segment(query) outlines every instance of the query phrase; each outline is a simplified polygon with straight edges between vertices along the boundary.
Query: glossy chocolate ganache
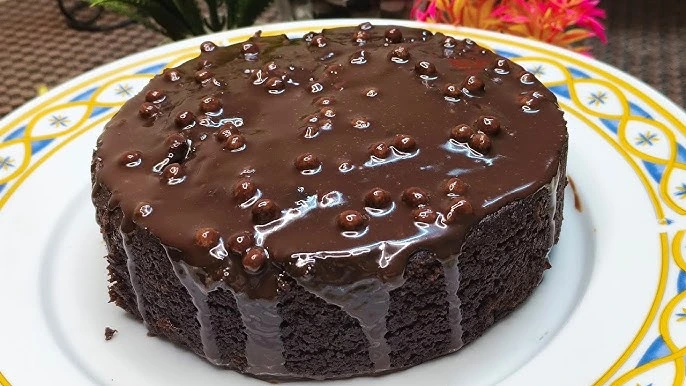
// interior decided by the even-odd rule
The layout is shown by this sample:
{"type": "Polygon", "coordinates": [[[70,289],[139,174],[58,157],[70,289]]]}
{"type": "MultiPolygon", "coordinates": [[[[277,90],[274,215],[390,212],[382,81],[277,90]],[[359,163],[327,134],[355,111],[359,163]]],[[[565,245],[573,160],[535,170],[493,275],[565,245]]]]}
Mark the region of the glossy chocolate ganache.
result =
{"type": "Polygon", "coordinates": [[[325,378],[329,375],[298,374],[286,365],[282,333],[285,323],[279,301],[285,278],[355,319],[365,335],[371,368],[361,373],[380,373],[395,367],[391,363],[387,321],[390,293],[404,285],[409,258],[421,250],[441,263],[450,329],[447,354],[463,346],[460,252],[472,228],[505,206],[544,191],[547,212],[536,216],[547,219],[543,260],[559,232],[560,186],[563,182],[568,132],[554,96],[529,71],[473,42],[413,28],[365,25],[307,33],[302,39],[256,35],[245,42],[223,47],[203,42],[198,57],[155,77],[143,91],[127,102],[105,128],[94,155],[94,197],[107,193],[107,211],[122,211],[116,239],[122,243],[131,287],[137,296],[138,312],[148,326],[152,324],[140,292],[146,269],[136,264],[133,231],[141,228],[157,239],[195,306],[203,356],[217,365],[228,364],[219,351],[207,295],[217,291],[231,292],[242,324],[245,364],[233,367],[256,376],[279,378],[325,378]]]}

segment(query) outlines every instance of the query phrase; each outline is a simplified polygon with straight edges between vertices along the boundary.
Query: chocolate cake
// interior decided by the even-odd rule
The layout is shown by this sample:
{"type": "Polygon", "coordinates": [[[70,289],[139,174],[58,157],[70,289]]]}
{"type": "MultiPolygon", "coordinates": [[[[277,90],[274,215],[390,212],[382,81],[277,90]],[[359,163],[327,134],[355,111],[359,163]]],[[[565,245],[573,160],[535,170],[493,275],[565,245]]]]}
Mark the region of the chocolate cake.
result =
{"type": "Polygon", "coordinates": [[[521,304],[540,283],[561,226],[567,143],[566,126],[553,94],[522,67],[466,39],[462,40],[425,30],[368,24],[309,33],[298,39],[258,34],[244,42],[223,47],[205,41],[198,57],[155,77],[143,91],[128,101],[106,126],[92,158],[93,200],[108,252],[111,301],[143,321],[149,332],[185,347],[214,364],[266,380],[323,379],[380,374],[409,367],[459,350],[521,304]]]}

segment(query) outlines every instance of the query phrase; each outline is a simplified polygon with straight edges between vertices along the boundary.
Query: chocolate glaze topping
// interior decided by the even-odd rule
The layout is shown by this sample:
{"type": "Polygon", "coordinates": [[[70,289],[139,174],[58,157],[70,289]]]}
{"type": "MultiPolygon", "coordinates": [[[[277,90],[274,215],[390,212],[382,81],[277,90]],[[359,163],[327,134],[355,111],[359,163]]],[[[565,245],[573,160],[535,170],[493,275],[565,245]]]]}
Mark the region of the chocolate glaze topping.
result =
{"type": "MultiPolygon", "coordinates": [[[[377,370],[389,369],[388,346],[384,338],[389,291],[400,286],[408,257],[417,250],[429,249],[443,262],[447,276],[454,348],[461,347],[457,257],[470,226],[507,204],[556,182],[567,131],[555,98],[530,72],[472,42],[405,27],[379,27],[366,23],[357,27],[331,29],[290,41],[286,36],[254,37],[245,42],[225,47],[203,42],[199,57],[155,77],[141,93],[131,99],[107,125],[97,150],[96,182],[111,191],[110,208],[120,207],[125,216],[121,229],[125,239],[134,222],[159,238],[199,310],[200,332],[207,331],[206,294],[219,286],[233,291],[246,323],[248,363],[254,373],[283,374],[276,296],[280,275],[289,275],[309,290],[358,318],[370,342],[370,356],[377,370]],[[265,315],[257,322],[249,314],[265,315]]],[[[218,364],[218,355],[210,337],[204,336],[206,357],[218,364]]]]}

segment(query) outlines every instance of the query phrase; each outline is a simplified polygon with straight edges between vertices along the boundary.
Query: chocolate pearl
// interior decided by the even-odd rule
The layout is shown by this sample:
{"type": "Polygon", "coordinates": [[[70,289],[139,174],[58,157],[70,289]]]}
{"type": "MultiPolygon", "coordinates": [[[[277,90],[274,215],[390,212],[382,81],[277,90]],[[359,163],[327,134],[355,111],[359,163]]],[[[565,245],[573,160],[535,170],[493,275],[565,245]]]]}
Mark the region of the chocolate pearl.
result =
{"type": "Polygon", "coordinates": [[[452,128],[450,133],[450,137],[455,140],[462,143],[467,143],[474,133],[474,131],[469,125],[465,124],[461,124],[452,128]]]}
{"type": "Polygon", "coordinates": [[[194,76],[195,81],[198,83],[204,84],[206,82],[212,79],[213,75],[213,74],[210,70],[206,69],[202,69],[202,70],[197,71],[194,76]]]}
{"type": "Polygon", "coordinates": [[[247,231],[243,231],[234,234],[230,237],[228,242],[229,250],[234,253],[238,255],[243,255],[249,247],[253,246],[254,240],[253,234],[247,231]]]}
{"type": "Polygon", "coordinates": [[[415,139],[409,135],[401,134],[396,134],[393,141],[393,146],[397,149],[403,152],[411,152],[417,149],[417,145],[415,139]]]}
{"type": "Polygon", "coordinates": [[[492,136],[496,135],[500,132],[501,128],[500,122],[496,117],[492,116],[480,116],[476,121],[475,125],[477,129],[487,134],[492,136]]]}
{"type": "Polygon", "coordinates": [[[338,170],[343,173],[346,173],[352,171],[354,168],[354,166],[352,162],[350,161],[343,161],[339,163],[338,170]]]}
{"type": "Polygon", "coordinates": [[[215,137],[217,141],[222,142],[226,142],[232,135],[236,135],[241,133],[236,126],[231,123],[226,123],[219,127],[219,130],[215,133],[215,137]]]}
{"type": "Polygon", "coordinates": [[[314,32],[311,31],[303,35],[303,40],[308,43],[312,41],[313,39],[317,34],[314,32]]]}
{"type": "Polygon", "coordinates": [[[261,69],[257,69],[259,70],[254,70],[251,74],[249,78],[250,82],[254,85],[260,85],[264,83],[268,78],[267,76],[267,72],[261,69]]]}
{"type": "Polygon", "coordinates": [[[256,194],[257,190],[257,186],[249,179],[242,179],[235,183],[232,189],[232,195],[235,200],[240,203],[245,202],[256,194]]]}
{"type": "Polygon", "coordinates": [[[163,76],[165,80],[172,82],[175,82],[181,79],[181,75],[180,74],[177,70],[173,69],[165,69],[163,72],[163,76]]]}
{"type": "Polygon", "coordinates": [[[151,90],[146,93],[145,99],[147,102],[156,103],[162,102],[165,98],[165,93],[161,91],[157,90],[151,90]]]}
{"type": "Polygon", "coordinates": [[[463,195],[468,189],[468,185],[462,180],[456,177],[452,177],[444,182],[443,186],[443,190],[446,195],[451,196],[463,195]]]}
{"type": "Polygon", "coordinates": [[[409,51],[406,47],[402,46],[397,46],[399,47],[394,48],[389,55],[389,59],[394,63],[403,64],[408,62],[410,57],[411,56],[409,51]]]}
{"type": "Polygon", "coordinates": [[[538,111],[542,103],[545,100],[544,95],[537,91],[530,92],[526,92],[518,96],[518,101],[521,105],[523,110],[528,112],[533,111],[538,111]]]}
{"type": "Polygon", "coordinates": [[[327,40],[324,36],[320,35],[317,35],[312,38],[308,45],[311,46],[315,46],[319,48],[324,48],[327,44],[327,40]]]}
{"type": "Polygon", "coordinates": [[[500,75],[504,75],[509,73],[510,71],[510,67],[509,62],[507,59],[500,57],[495,60],[491,67],[494,72],[500,75]]]}
{"type": "Polygon", "coordinates": [[[428,194],[422,189],[418,187],[411,187],[404,190],[401,197],[403,202],[405,202],[408,206],[413,207],[417,207],[428,204],[429,200],[428,194]]]}
{"type": "Polygon", "coordinates": [[[252,207],[252,214],[253,222],[258,225],[265,224],[274,220],[278,218],[280,214],[280,209],[274,201],[270,199],[259,199],[252,207]]]}
{"type": "Polygon", "coordinates": [[[337,217],[337,223],[340,228],[345,231],[357,231],[363,229],[367,225],[368,221],[368,216],[355,210],[347,210],[340,213],[337,217]]]}
{"type": "Polygon", "coordinates": [[[250,247],[246,252],[242,259],[242,264],[246,271],[253,274],[259,272],[269,258],[265,249],[261,247],[250,247]]]}
{"type": "Polygon", "coordinates": [[[153,213],[153,208],[151,204],[143,202],[138,205],[134,211],[134,217],[137,218],[145,218],[149,216],[153,213]]]}
{"type": "Polygon", "coordinates": [[[399,43],[402,41],[403,37],[402,32],[397,28],[394,27],[387,29],[384,34],[385,40],[389,43],[399,43]]]}
{"type": "Polygon", "coordinates": [[[148,119],[154,117],[159,112],[159,108],[156,105],[149,102],[143,102],[140,107],[139,110],[139,115],[143,118],[148,119]]]}
{"type": "Polygon", "coordinates": [[[219,111],[222,107],[221,101],[217,98],[213,96],[206,96],[208,97],[204,97],[201,101],[200,106],[201,111],[206,112],[215,112],[219,111]]]}
{"type": "Polygon", "coordinates": [[[195,231],[194,244],[199,247],[205,249],[210,249],[214,247],[218,244],[220,237],[219,232],[212,228],[202,228],[195,231]]]}
{"type": "Polygon", "coordinates": [[[370,155],[371,155],[375,157],[383,159],[387,158],[390,154],[391,150],[386,144],[382,142],[378,142],[370,146],[369,151],[370,155]]]}
{"type": "Polygon", "coordinates": [[[265,83],[265,86],[270,94],[278,94],[282,93],[285,89],[285,85],[284,81],[280,78],[276,77],[269,77],[265,83]]]}
{"type": "Polygon", "coordinates": [[[206,42],[201,43],[200,47],[200,51],[203,52],[209,52],[213,51],[218,47],[213,42],[209,41],[204,41],[206,42]]]}
{"type": "Polygon", "coordinates": [[[371,36],[369,32],[365,30],[359,30],[354,32],[352,37],[352,41],[357,44],[360,45],[366,44],[367,41],[371,36]]]}
{"type": "Polygon", "coordinates": [[[459,99],[461,95],[460,89],[457,85],[450,83],[445,86],[443,90],[443,95],[448,98],[455,100],[459,99]]]}
{"type": "Polygon", "coordinates": [[[308,139],[315,138],[319,133],[319,127],[318,127],[314,125],[308,125],[301,129],[301,136],[304,138],[308,139]]]}
{"type": "Polygon", "coordinates": [[[142,161],[142,154],[137,151],[128,151],[121,155],[119,161],[121,165],[130,168],[136,167],[140,165],[142,161]]]}
{"type": "Polygon", "coordinates": [[[168,147],[168,153],[167,158],[169,159],[169,163],[174,163],[183,161],[188,151],[188,142],[186,138],[182,135],[177,133],[171,135],[166,139],[166,143],[168,147]]]}
{"type": "Polygon", "coordinates": [[[321,109],[319,113],[323,116],[328,118],[332,118],[336,116],[336,110],[331,107],[325,107],[321,109]]]}
{"type": "Polygon", "coordinates": [[[456,197],[450,201],[446,214],[445,219],[447,223],[454,223],[460,219],[473,214],[473,208],[471,204],[464,198],[460,197],[456,197]]]}
{"type": "Polygon", "coordinates": [[[183,111],[178,114],[177,115],[175,119],[175,123],[178,128],[183,128],[187,127],[195,122],[195,117],[193,113],[189,111],[183,111]]]}
{"type": "Polygon", "coordinates": [[[421,33],[421,37],[422,41],[426,41],[431,37],[433,36],[433,33],[427,30],[422,30],[421,33]]]}
{"type": "Polygon", "coordinates": [[[356,117],[351,120],[351,123],[354,128],[362,129],[366,129],[370,127],[371,124],[369,120],[365,117],[356,117]]]}
{"type": "Polygon", "coordinates": [[[231,151],[239,151],[243,149],[246,145],[245,139],[242,135],[238,134],[233,134],[229,136],[224,144],[224,149],[231,151]]]}
{"type": "Polygon", "coordinates": [[[319,116],[314,114],[309,114],[301,118],[301,119],[309,124],[316,124],[319,120],[319,116]]]}
{"type": "Polygon", "coordinates": [[[371,98],[376,97],[379,93],[378,89],[373,87],[369,87],[371,88],[367,88],[364,92],[366,96],[371,98]]]}
{"type": "Polygon", "coordinates": [[[313,82],[308,85],[309,88],[311,93],[315,94],[319,92],[323,91],[324,87],[321,83],[317,82],[313,82]]]}
{"type": "Polygon", "coordinates": [[[333,105],[335,101],[336,100],[332,97],[317,97],[312,103],[318,106],[326,106],[333,105]]]}
{"type": "Polygon", "coordinates": [[[488,152],[490,150],[491,144],[490,138],[485,133],[481,132],[477,132],[470,138],[469,142],[469,146],[473,149],[483,154],[488,152]]]}
{"type": "Polygon", "coordinates": [[[248,60],[255,60],[259,54],[260,51],[258,46],[252,42],[244,42],[241,47],[241,53],[247,61],[248,60]]]}
{"type": "Polygon", "coordinates": [[[353,64],[357,65],[366,64],[369,56],[369,53],[365,50],[359,50],[351,55],[349,59],[350,63],[353,64]]]}
{"type": "Polygon", "coordinates": [[[423,79],[432,79],[436,77],[437,71],[435,65],[427,61],[419,61],[415,66],[415,72],[423,79]]]}
{"type": "Polygon", "coordinates": [[[535,79],[534,75],[528,72],[524,72],[521,76],[520,74],[520,81],[521,83],[526,85],[530,85],[535,83],[535,79]]]}
{"type": "Polygon", "coordinates": [[[368,31],[372,29],[373,29],[373,25],[369,22],[364,22],[358,25],[359,30],[368,31]]]}
{"type": "Polygon", "coordinates": [[[343,66],[340,64],[331,64],[326,66],[324,71],[326,75],[327,74],[337,76],[343,70],[343,66]]]}
{"type": "Polygon", "coordinates": [[[323,130],[331,130],[333,126],[333,123],[331,119],[320,119],[318,125],[319,123],[319,128],[321,128],[323,130]]]}
{"type": "Polygon", "coordinates": [[[414,221],[424,223],[434,223],[437,218],[437,214],[432,208],[428,207],[423,207],[412,210],[412,214],[414,221]]]}
{"type": "Polygon", "coordinates": [[[470,95],[479,95],[483,93],[485,87],[484,82],[475,75],[470,76],[466,77],[461,86],[464,93],[470,95]]]}
{"type": "Polygon", "coordinates": [[[262,69],[263,72],[270,75],[277,75],[276,73],[278,69],[278,65],[274,61],[270,61],[263,66],[262,69]]]}
{"type": "Polygon", "coordinates": [[[201,70],[212,66],[212,62],[211,62],[207,59],[202,59],[197,62],[196,67],[197,70],[201,70]]]}
{"type": "Polygon", "coordinates": [[[172,185],[178,184],[184,180],[186,175],[185,170],[182,164],[176,163],[172,163],[168,165],[163,169],[162,176],[163,180],[166,180],[167,184],[172,185]]]}
{"type": "Polygon", "coordinates": [[[316,169],[321,166],[321,162],[315,154],[309,153],[305,153],[298,156],[294,162],[296,169],[300,171],[312,170],[316,169]]]}
{"type": "Polygon", "coordinates": [[[196,119],[196,121],[199,125],[208,129],[210,129],[214,130],[215,126],[215,122],[213,122],[213,118],[209,116],[206,114],[199,114],[196,119]]]}
{"type": "Polygon", "coordinates": [[[454,37],[448,36],[441,42],[442,47],[449,49],[455,48],[457,44],[457,40],[454,37]]]}
{"type": "Polygon", "coordinates": [[[377,187],[373,189],[365,195],[364,201],[366,206],[379,209],[386,208],[392,203],[392,199],[391,194],[387,191],[377,187]]]}

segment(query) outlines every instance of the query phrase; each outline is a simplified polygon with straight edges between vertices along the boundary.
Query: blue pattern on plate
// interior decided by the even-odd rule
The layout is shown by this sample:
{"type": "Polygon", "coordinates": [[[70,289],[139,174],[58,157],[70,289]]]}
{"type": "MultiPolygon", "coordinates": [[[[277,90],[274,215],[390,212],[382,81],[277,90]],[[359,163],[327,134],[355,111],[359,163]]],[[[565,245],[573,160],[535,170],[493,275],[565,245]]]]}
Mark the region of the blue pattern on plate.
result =
{"type": "Polygon", "coordinates": [[[94,88],[89,89],[82,93],[72,98],[70,101],[74,102],[75,101],[85,101],[89,99],[93,94],[96,91],[97,87],[92,87],[94,88]]]}

